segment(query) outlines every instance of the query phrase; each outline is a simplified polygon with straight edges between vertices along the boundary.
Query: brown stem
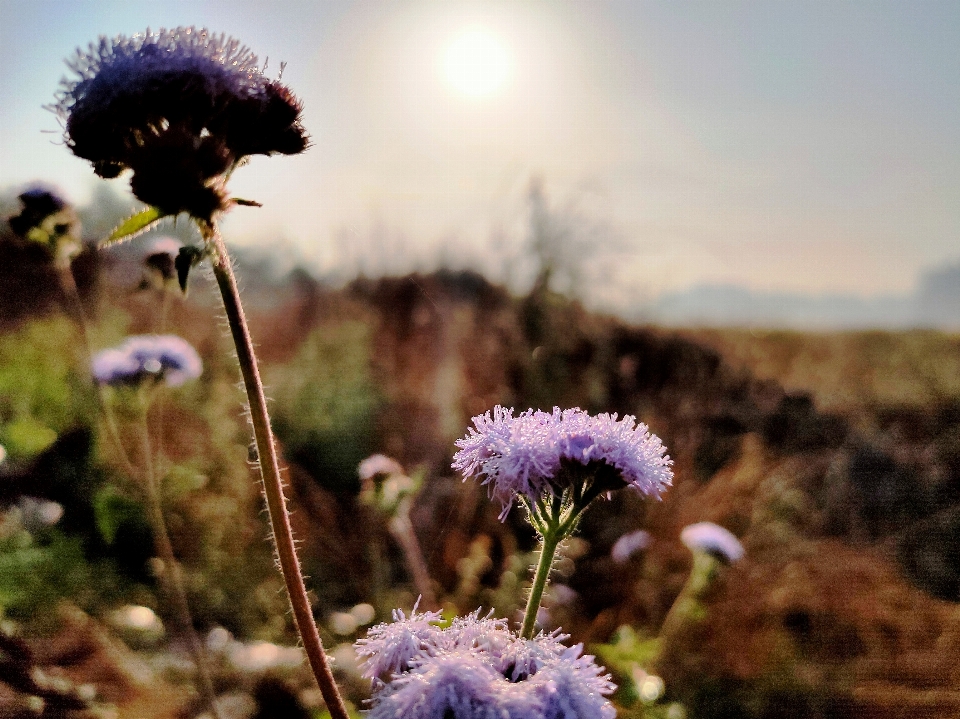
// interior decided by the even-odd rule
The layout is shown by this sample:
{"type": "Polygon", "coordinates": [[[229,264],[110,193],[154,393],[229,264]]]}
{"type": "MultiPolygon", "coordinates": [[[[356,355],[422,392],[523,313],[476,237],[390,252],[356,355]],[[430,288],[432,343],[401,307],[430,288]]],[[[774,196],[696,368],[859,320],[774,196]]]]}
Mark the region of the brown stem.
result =
{"type": "Polygon", "coordinates": [[[438,606],[427,567],[409,515],[410,509],[410,499],[403,499],[395,515],[389,522],[388,527],[391,534],[401,547],[404,553],[405,558],[421,600],[420,606],[428,610],[436,610],[438,606]]]}
{"type": "Polygon", "coordinates": [[[201,231],[207,244],[213,251],[212,262],[214,274],[220,290],[236,350],[248,399],[250,418],[254,433],[261,476],[278,558],[298,630],[312,669],[332,719],[350,719],[336,684],[318,632],[296,552],[272,430],[270,424],[266,401],[249,330],[241,304],[238,289],[226,249],[216,224],[201,223],[201,231]]]}

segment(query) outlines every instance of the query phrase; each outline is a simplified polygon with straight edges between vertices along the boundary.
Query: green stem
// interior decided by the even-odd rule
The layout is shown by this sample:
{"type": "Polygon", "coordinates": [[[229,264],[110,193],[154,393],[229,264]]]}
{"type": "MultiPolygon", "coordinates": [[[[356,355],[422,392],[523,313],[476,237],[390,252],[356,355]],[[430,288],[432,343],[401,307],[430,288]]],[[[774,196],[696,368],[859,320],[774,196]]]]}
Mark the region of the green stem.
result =
{"type": "Polygon", "coordinates": [[[529,639],[533,637],[536,619],[558,546],[565,536],[556,526],[552,526],[545,532],[542,540],[541,551],[530,595],[528,601],[520,634],[521,638],[529,639]]]}
{"type": "Polygon", "coordinates": [[[147,504],[157,552],[163,563],[164,570],[162,578],[182,633],[195,664],[200,692],[214,719],[222,719],[216,703],[216,696],[205,652],[194,628],[180,566],[175,556],[164,517],[161,495],[155,472],[147,419],[147,401],[141,396],[140,428],[144,473],[144,486],[147,497],[147,504]]]}
{"type": "MultiPolygon", "coordinates": [[[[68,314],[72,314],[75,324],[79,327],[85,353],[86,371],[89,372],[94,354],[90,323],[85,313],[77,285],[70,266],[57,265],[57,272],[62,291],[70,301],[65,307],[68,314]]],[[[97,396],[115,454],[129,476],[134,478],[138,473],[129,459],[125,451],[105,387],[97,382],[97,396]]]]}
{"type": "Polygon", "coordinates": [[[659,671],[663,669],[663,665],[671,644],[686,627],[695,623],[694,612],[714,580],[718,561],[707,552],[694,552],[694,562],[686,582],[668,611],[658,634],[658,648],[650,663],[651,667],[659,671]]]}
{"type": "Polygon", "coordinates": [[[207,245],[213,250],[212,259],[213,271],[219,287],[236,349],[248,401],[250,418],[253,428],[261,477],[278,558],[293,611],[296,626],[312,669],[332,719],[350,719],[336,684],[318,632],[297,555],[272,431],[262,384],[250,334],[240,300],[239,292],[225,245],[215,223],[202,223],[200,228],[207,245]]]}

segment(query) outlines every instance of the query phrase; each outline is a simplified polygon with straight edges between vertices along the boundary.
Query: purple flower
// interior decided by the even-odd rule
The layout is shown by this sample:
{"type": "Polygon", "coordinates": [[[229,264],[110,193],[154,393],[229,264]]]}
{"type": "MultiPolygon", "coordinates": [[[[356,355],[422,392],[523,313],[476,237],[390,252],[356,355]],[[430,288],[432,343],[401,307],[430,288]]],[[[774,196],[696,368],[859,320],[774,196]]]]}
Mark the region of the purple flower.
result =
{"type": "Polygon", "coordinates": [[[379,453],[370,456],[362,460],[358,466],[358,472],[360,479],[366,481],[371,480],[378,475],[389,475],[404,474],[403,468],[396,460],[379,453]]]}
{"type": "Polygon", "coordinates": [[[744,548],[737,538],[725,528],[710,522],[700,522],[685,527],[681,533],[681,541],[692,551],[700,551],[717,556],[728,563],[735,563],[743,557],[744,548]]]}
{"type": "Polygon", "coordinates": [[[244,157],[254,154],[297,154],[307,147],[307,137],[300,123],[301,104],[284,84],[265,78],[256,55],[236,40],[191,26],[111,39],[103,38],[67,62],[78,78],[62,81],[53,110],[65,121],[65,140],[76,156],[92,161],[96,174],[110,179],[132,168],[131,186],[136,197],[170,215],[184,211],[204,221],[227,207],[222,178],[244,157]]]}
{"type": "Polygon", "coordinates": [[[416,607],[409,618],[399,609],[393,611],[393,623],[382,623],[371,628],[366,637],[357,641],[356,646],[358,656],[362,658],[363,676],[374,681],[407,671],[413,661],[438,653],[442,641],[441,636],[442,630],[436,625],[443,620],[440,612],[429,612],[417,613],[416,607]]]}
{"type": "Polygon", "coordinates": [[[638,530],[622,535],[615,543],[611,549],[611,558],[617,563],[621,564],[626,562],[638,551],[646,548],[649,544],[651,540],[650,534],[644,530],[638,530]]]}
{"type": "Polygon", "coordinates": [[[505,518],[517,494],[533,502],[546,493],[552,494],[561,480],[559,474],[564,463],[612,469],[616,480],[644,494],[658,496],[672,481],[671,461],[660,439],[630,415],[618,420],[616,414],[591,415],[577,408],[562,411],[556,407],[551,413],[530,409],[514,418],[513,410],[497,406],[492,411],[472,418],[475,427],[469,428],[467,436],[455,442],[459,448],[452,465],[466,477],[484,475],[492,496],[500,501],[503,507],[501,519],[505,518]]]}
{"type": "MultiPolygon", "coordinates": [[[[396,672],[388,683],[376,682],[370,719],[476,719],[613,719],[616,711],[604,697],[616,688],[592,656],[582,654],[582,645],[567,647],[561,642],[568,637],[557,632],[524,641],[508,630],[505,621],[474,613],[458,619],[445,629],[436,628],[423,643],[426,648],[407,661],[406,668],[396,672]]],[[[407,638],[405,629],[395,634],[404,648],[399,651],[387,641],[388,633],[381,629],[374,638],[358,642],[358,653],[378,660],[375,653],[393,655],[406,653],[407,638]]],[[[417,615],[408,620],[400,613],[400,624],[410,623],[417,615]]]]}
{"type": "Polygon", "coordinates": [[[135,385],[148,379],[163,381],[170,386],[178,386],[189,380],[200,376],[202,369],[201,359],[192,346],[181,338],[173,335],[141,335],[129,337],[118,347],[101,351],[94,356],[92,363],[92,373],[98,383],[113,385],[135,385]]]}

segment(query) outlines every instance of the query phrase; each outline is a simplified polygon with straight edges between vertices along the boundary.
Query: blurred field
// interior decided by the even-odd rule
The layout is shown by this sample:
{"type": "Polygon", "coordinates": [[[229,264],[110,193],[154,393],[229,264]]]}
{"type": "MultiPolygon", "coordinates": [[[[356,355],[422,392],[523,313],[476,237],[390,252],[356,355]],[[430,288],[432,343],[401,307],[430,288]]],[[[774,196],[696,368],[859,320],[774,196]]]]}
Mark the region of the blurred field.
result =
{"type": "MultiPolygon", "coordinates": [[[[816,334],[711,330],[667,331],[598,316],[541,286],[519,298],[468,272],[357,281],[340,290],[325,287],[301,271],[270,281],[241,257],[241,275],[285,457],[297,533],[322,629],[352,701],[360,705],[366,689],[350,667],[349,644],[365,631],[357,606],[372,605],[378,622],[416,599],[410,575],[383,513],[361,499],[357,463],[374,452],[386,453],[424,482],[410,514],[440,602],[462,614],[483,605],[512,618],[521,606],[534,537],[516,515],[501,525],[482,488],[451,475],[453,440],[464,434],[470,417],[498,403],[518,408],[562,406],[634,414],[663,438],[676,462],[676,483],[661,504],[623,493],[592,508],[558,568],[547,620],[591,646],[606,643],[625,625],[643,639],[653,637],[690,570],[690,556],[678,539],[681,527],[701,519],[717,522],[741,537],[747,558],[726,571],[708,599],[705,618],[671,643],[662,666],[669,701],[681,702],[690,717],[960,717],[960,338],[935,332],[816,334]],[[619,536],[642,527],[653,534],[652,546],[623,565],[612,562],[609,550],[619,536]]],[[[117,625],[115,611],[125,605],[147,606],[169,623],[136,482],[125,474],[105,436],[82,342],[53,278],[27,250],[7,244],[0,262],[5,289],[0,304],[0,438],[9,455],[0,468],[0,500],[8,509],[0,526],[0,610],[6,642],[23,642],[33,665],[124,717],[190,716],[189,668],[175,635],[152,636],[117,625]],[[23,496],[55,501],[65,509],[59,523],[32,530],[24,524],[23,496]]],[[[166,394],[151,412],[154,436],[163,453],[164,499],[176,550],[186,567],[195,625],[210,638],[219,691],[234,702],[237,717],[305,717],[318,702],[302,669],[276,660],[294,640],[252,476],[234,363],[210,286],[198,275],[186,299],[138,286],[131,255],[85,254],[74,264],[97,348],[138,332],[175,331],[197,346],[206,366],[201,380],[166,394]]],[[[0,716],[38,716],[11,678],[26,660],[9,644],[0,653],[0,716]]],[[[661,716],[659,708],[634,704],[623,716],[661,716]]]]}

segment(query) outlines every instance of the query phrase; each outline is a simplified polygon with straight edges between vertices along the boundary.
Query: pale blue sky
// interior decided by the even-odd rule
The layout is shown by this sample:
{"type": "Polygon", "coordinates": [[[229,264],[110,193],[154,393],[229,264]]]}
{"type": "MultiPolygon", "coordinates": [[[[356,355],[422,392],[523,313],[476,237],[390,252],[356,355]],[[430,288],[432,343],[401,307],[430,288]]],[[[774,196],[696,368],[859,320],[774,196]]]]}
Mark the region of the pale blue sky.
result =
{"type": "Polygon", "coordinates": [[[594,230],[601,246],[583,253],[598,301],[614,305],[700,282],[736,282],[753,288],[870,294],[909,291],[924,268],[960,259],[960,2],[675,2],[266,2],[71,0],[0,0],[0,188],[40,179],[57,183],[78,201],[88,197],[95,181],[88,167],[59,145],[57,120],[44,109],[65,70],[62,59],[101,34],[135,33],[145,28],[195,24],[237,36],[276,69],[286,60],[284,79],[305,101],[305,123],[316,145],[302,157],[258,158],[234,178],[234,193],[265,202],[264,209],[234,212],[225,229],[239,243],[291,241],[322,265],[427,266],[439,255],[456,264],[475,262],[494,274],[512,266],[524,235],[523,195],[531,176],[542,176],[551,200],[594,230]],[[502,91],[483,101],[464,99],[445,83],[438,59],[458,30],[480,25],[501,40],[511,59],[511,77],[502,91]]]}

